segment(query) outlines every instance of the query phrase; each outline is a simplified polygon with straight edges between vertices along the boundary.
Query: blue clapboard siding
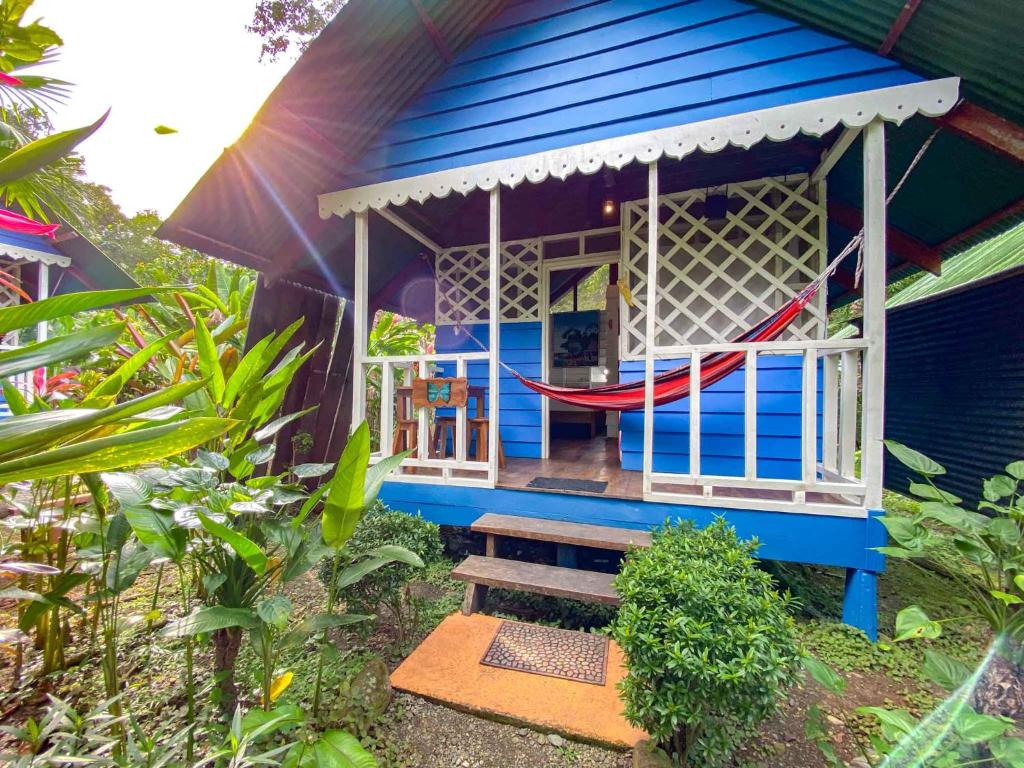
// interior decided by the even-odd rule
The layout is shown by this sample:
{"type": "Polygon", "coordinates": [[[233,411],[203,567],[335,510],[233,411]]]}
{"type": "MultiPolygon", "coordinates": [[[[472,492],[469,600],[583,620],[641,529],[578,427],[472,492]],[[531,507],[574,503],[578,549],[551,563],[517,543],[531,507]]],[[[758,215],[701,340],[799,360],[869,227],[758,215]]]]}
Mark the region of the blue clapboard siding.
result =
{"type": "Polygon", "coordinates": [[[495,18],[434,82],[384,129],[356,166],[363,183],[395,179],[644,131],[825,97],[920,81],[919,77],[883,57],[862,50],[837,37],[828,36],[735,0],[602,0],[531,0],[509,7],[495,18]]]}
{"type": "Polygon", "coordinates": [[[742,538],[758,537],[761,545],[757,554],[762,558],[862,569],[877,572],[884,571],[884,557],[873,549],[886,543],[885,529],[874,516],[867,518],[842,517],[658,503],[627,499],[569,495],[539,491],[459,487],[454,485],[386,482],[379,497],[391,508],[412,514],[420,513],[427,519],[442,525],[468,526],[485,512],[489,512],[636,529],[651,529],[668,520],[690,519],[702,527],[722,515],[742,538]]]}
{"type": "MultiPolygon", "coordinates": [[[[529,390],[505,369],[501,367],[499,391],[500,413],[500,431],[506,457],[541,458],[541,396],[529,390]]],[[[537,379],[541,378],[541,322],[503,323],[501,327],[500,348],[500,359],[527,377],[537,379]]],[[[438,326],[435,345],[438,353],[463,352],[478,352],[482,349],[464,330],[458,334],[454,326],[438,326]]],[[[471,385],[489,387],[488,363],[484,361],[467,363],[467,373],[471,385]]],[[[485,346],[489,343],[489,327],[485,324],[468,325],[469,332],[485,346]]],[[[456,365],[452,363],[442,366],[443,376],[456,376],[456,365]]],[[[438,415],[454,415],[453,409],[438,409],[438,415]]],[[[470,413],[474,412],[475,404],[470,402],[470,413]]],[[[485,413],[489,413],[485,400],[485,413]]]]}
{"type": "MultiPolygon", "coordinates": [[[[761,356],[758,361],[757,473],[759,477],[775,479],[799,479],[801,475],[801,428],[802,358],[798,355],[761,356]]],[[[744,476],[744,372],[742,368],[701,392],[701,473],[707,475],[744,476]]],[[[653,467],[656,472],[689,473],[689,398],[685,398],[655,408],[653,467]]],[[[623,413],[620,424],[622,467],[629,470],[643,470],[643,411],[623,413]]],[[[623,361],[620,365],[621,381],[630,381],[643,379],[644,361],[623,361]]],[[[819,365],[817,387],[818,437],[817,454],[821,455],[821,422],[822,372],[819,365]]],[[[686,361],[656,361],[656,372],[668,370],[686,361]]]]}

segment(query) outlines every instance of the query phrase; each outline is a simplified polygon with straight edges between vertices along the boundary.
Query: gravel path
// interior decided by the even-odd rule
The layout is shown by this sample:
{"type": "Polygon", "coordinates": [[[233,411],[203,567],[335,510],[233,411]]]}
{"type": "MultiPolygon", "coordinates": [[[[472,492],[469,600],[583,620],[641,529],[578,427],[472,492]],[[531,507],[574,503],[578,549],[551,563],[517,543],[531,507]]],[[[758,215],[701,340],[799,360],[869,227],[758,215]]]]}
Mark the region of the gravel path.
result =
{"type": "Polygon", "coordinates": [[[393,717],[388,740],[401,745],[400,752],[408,768],[628,768],[632,762],[627,754],[578,743],[553,735],[491,721],[460,712],[404,694],[397,694],[391,708],[393,717]]]}

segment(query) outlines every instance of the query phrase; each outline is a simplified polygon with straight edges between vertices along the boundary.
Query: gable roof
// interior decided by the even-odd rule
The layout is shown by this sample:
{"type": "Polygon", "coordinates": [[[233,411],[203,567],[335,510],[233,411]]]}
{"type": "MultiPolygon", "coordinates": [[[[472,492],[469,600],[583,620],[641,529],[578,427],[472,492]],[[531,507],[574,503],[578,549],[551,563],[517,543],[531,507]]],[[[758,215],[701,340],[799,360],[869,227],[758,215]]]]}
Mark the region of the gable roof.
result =
{"type": "MultiPolygon", "coordinates": [[[[546,147],[550,151],[612,136],[918,81],[921,76],[847,41],[733,0],[525,0],[521,2],[421,0],[427,24],[406,0],[351,0],[280,84],[241,139],[219,159],[158,233],[191,247],[328,290],[344,292],[351,281],[352,222],[317,219],[316,194],[492,159],[514,158],[546,147]]],[[[892,210],[895,224],[930,248],[1024,193],[1024,172],[1002,161],[990,170],[978,156],[991,155],[960,137],[942,135],[916,173],[929,183],[909,184],[892,210]],[[959,158],[987,171],[965,203],[949,193],[964,183],[963,170],[949,164],[959,158]]],[[[371,241],[370,293],[385,286],[420,247],[393,237],[386,247],[371,241]]],[[[892,173],[896,176],[930,130],[923,117],[888,133],[892,173]]],[[[850,151],[835,170],[829,194],[859,206],[859,153],[850,151]]],[[[371,239],[384,229],[371,226],[371,239]]]]}
{"type": "Polygon", "coordinates": [[[63,294],[92,289],[139,288],[137,282],[126,273],[94,244],[90,240],[66,223],[62,223],[57,238],[17,233],[0,229],[0,257],[7,257],[15,260],[41,263],[63,269],[56,281],[51,282],[51,291],[55,294],[63,294]]]}

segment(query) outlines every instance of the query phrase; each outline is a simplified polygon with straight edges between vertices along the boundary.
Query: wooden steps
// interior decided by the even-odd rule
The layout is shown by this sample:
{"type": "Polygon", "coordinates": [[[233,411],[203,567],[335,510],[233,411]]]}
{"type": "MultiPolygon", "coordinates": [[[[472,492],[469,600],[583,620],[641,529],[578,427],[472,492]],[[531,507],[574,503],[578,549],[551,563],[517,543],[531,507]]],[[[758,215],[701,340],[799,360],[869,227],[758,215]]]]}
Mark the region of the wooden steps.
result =
{"type": "Polygon", "coordinates": [[[619,551],[627,551],[631,546],[650,547],[651,537],[649,532],[636,530],[523,517],[488,513],[477,519],[471,526],[471,531],[497,536],[503,536],[619,551]]]}
{"type": "Polygon", "coordinates": [[[467,615],[481,610],[489,587],[510,589],[587,602],[618,605],[619,598],[612,585],[614,574],[563,567],[566,563],[575,565],[575,547],[579,546],[623,552],[634,546],[650,547],[651,535],[644,531],[488,513],[476,520],[471,526],[471,531],[486,534],[486,557],[471,555],[454,569],[451,576],[468,584],[462,610],[467,615]],[[557,543],[559,550],[559,565],[555,566],[511,560],[497,557],[497,541],[498,537],[510,537],[557,543]]]}
{"type": "Polygon", "coordinates": [[[471,555],[452,571],[453,578],[476,585],[520,590],[544,595],[613,605],[618,604],[619,598],[612,585],[614,574],[587,571],[505,559],[471,555]]]}

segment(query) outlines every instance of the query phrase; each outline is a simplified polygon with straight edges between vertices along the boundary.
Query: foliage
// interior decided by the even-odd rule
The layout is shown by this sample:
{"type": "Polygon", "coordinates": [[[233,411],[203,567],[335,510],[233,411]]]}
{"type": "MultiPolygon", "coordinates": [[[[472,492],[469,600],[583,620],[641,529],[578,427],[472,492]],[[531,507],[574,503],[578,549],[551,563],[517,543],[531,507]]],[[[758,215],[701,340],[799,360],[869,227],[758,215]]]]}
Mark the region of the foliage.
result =
{"type": "Polygon", "coordinates": [[[684,765],[714,766],[724,764],[731,752],[774,710],[785,690],[795,679],[800,657],[788,595],[778,595],[768,575],[754,566],[755,541],[741,542],[721,518],[699,531],[688,520],[656,530],[651,548],[630,552],[614,584],[623,601],[612,633],[625,655],[628,673],[621,685],[627,720],[648,732],[684,765]]]}
{"type": "Polygon", "coordinates": [[[303,52],[348,0],[258,0],[252,21],[246,29],[264,39],[259,59],[267,58],[272,61],[286,54],[294,47],[299,53],[303,52]]]}
{"type": "MultiPolygon", "coordinates": [[[[368,356],[387,356],[412,355],[432,352],[435,327],[429,324],[420,325],[413,319],[382,310],[377,313],[368,337],[368,356]]],[[[379,446],[380,400],[382,370],[380,366],[369,366],[366,373],[367,397],[366,411],[367,421],[371,429],[371,443],[375,448],[379,446]]],[[[396,367],[394,373],[396,386],[399,382],[405,371],[396,367]]]]}
{"type": "MultiPolygon", "coordinates": [[[[976,511],[969,511],[960,506],[961,499],[939,488],[933,479],[946,473],[944,468],[924,455],[893,441],[886,441],[890,453],[925,481],[910,484],[910,494],[921,500],[919,513],[911,518],[887,515],[881,519],[895,545],[880,548],[887,556],[922,562],[956,582],[969,600],[970,610],[990,625],[995,633],[1008,636],[1018,645],[1024,638],[1024,556],[1021,545],[1024,534],[1024,500],[1019,487],[1024,475],[1024,460],[1006,466],[1006,473],[986,480],[983,485],[983,500],[976,511]],[[961,562],[951,567],[950,554],[961,562]]],[[[918,637],[937,637],[942,626],[918,606],[908,606],[897,620],[896,640],[918,637]]]]}
{"type": "MultiPolygon", "coordinates": [[[[418,516],[391,510],[379,503],[358,523],[346,549],[347,556],[361,555],[378,550],[381,546],[394,545],[403,547],[417,556],[427,566],[441,559],[443,552],[439,526],[418,516]]],[[[408,619],[406,607],[409,603],[406,586],[415,573],[411,566],[396,562],[369,573],[359,581],[340,589],[339,594],[354,611],[361,613],[374,613],[382,605],[386,607],[398,623],[400,639],[404,639],[408,628],[408,619]]],[[[331,559],[325,559],[319,566],[318,575],[325,585],[329,584],[335,565],[331,559]]]]}

